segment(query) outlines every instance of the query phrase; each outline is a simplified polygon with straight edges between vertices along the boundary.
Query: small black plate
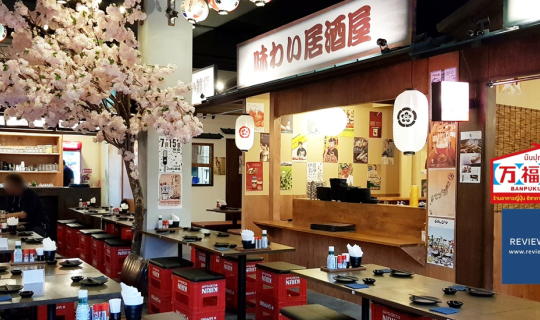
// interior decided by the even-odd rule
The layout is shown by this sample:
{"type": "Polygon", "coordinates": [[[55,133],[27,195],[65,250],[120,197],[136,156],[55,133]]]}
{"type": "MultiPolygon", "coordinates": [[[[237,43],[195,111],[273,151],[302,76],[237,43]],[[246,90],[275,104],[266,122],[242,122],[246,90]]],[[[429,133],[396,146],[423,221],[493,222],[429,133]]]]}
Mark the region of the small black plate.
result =
{"type": "Polygon", "coordinates": [[[466,290],[468,293],[474,296],[479,296],[490,297],[496,294],[496,292],[485,289],[467,287],[466,290]]]}
{"type": "Polygon", "coordinates": [[[189,231],[194,232],[200,231],[202,229],[198,227],[191,227],[189,230],[189,231]]]}
{"type": "Polygon", "coordinates": [[[357,279],[359,278],[352,276],[347,276],[337,275],[333,277],[334,280],[338,282],[347,283],[353,283],[359,280],[357,279]]]}
{"type": "Polygon", "coordinates": [[[118,217],[117,220],[120,221],[125,221],[129,219],[126,217],[118,217]]]}
{"type": "Polygon", "coordinates": [[[229,243],[225,243],[217,242],[213,244],[215,245],[214,246],[217,248],[224,248],[229,247],[230,244],[229,243]]]}
{"type": "Polygon", "coordinates": [[[441,300],[435,297],[429,296],[421,296],[411,295],[410,297],[410,301],[412,301],[414,303],[428,305],[432,305],[437,304],[442,302],[441,300]]]}
{"type": "Polygon", "coordinates": [[[375,269],[377,270],[373,270],[374,275],[380,276],[384,275],[385,271],[380,269],[375,269]]]}
{"type": "Polygon", "coordinates": [[[34,292],[32,291],[20,291],[19,294],[22,298],[29,298],[33,296],[34,292]]]}
{"type": "Polygon", "coordinates": [[[32,236],[33,234],[33,232],[29,231],[21,231],[17,232],[17,235],[20,236],[32,236]]]}
{"type": "Polygon", "coordinates": [[[4,266],[0,266],[0,272],[6,272],[9,268],[10,267],[4,266]]]}
{"type": "Polygon", "coordinates": [[[452,295],[457,294],[455,293],[459,290],[449,287],[447,287],[442,289],[444,293],[448,295],[452,295]]]}
{"type": "Polygon", "coordinates": [[[0,285],[0,293],[9,293],[18,292],[23,289],[23,286],[21,285],[0,285]]]}
{"type": "Polygon", "coordinates": [[[227,233],[223,233],[221,232],[216,235],[219,237],[228,237],[231,235],[227,233]]]}
{"type": "Polygon", "coordinates": [[[451,301],[447,301],[448,306],[452,308],[461,308],[463,306],[463,302],[455,300],[449,300],[451,301]]]}
{"type": "Polygon", "coordinates": [[[43,239],[44,238],[27,238],[24,240],[20,239],[23,241],[27,244],[37,244],[42,243],[43,239]]]}
{"type": "Polygon", "coordinates": [[[101,277],[99,278],[87,278],[83,280],[82,279],[79,283],[84,286],[99,286],[105,284],[108,280],[109,279],[105,277],[101,277]]]}
{"type": "Polygon", "coordinates": [[[401,277],[412,277],[414,273],[413,273],[406,271],[394,269],[391,269],[390,273],[392,276],[401,277]]]}
{"type": "Polygon", "coordinates": [[[83,262],[80,260],[65,260],[65,261],[58,263],[63,267],[76,267],[82,264],[83,262]]]}
{"type": "Polygon", "coordinates": [[[72,281],[77,283],[84,279],[84,276],[75,276],[71,277],[71,279],[72,281]]]}

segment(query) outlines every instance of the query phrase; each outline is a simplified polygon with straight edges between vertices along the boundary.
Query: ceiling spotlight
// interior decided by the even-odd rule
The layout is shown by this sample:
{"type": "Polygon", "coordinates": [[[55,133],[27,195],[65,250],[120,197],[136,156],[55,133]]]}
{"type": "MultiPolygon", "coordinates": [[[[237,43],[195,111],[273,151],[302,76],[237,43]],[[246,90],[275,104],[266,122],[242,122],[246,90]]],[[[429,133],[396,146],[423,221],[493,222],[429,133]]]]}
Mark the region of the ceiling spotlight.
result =
{"type": "Polygon", "coordinates": [[[220,15],[226,15],[230,12],[234,11],[238,6],[239,4],[239,0],[209,0],[208,2],[208,6],[213,9],[217,11],[220,15]]]}
{"type": "Polygon", "coordinates": [[[390,52],[390,50],[387,43],[387,40],[382,38],[378,38],[380,39],[377,39],[377,45],[380,47],[381,53],[385,53],[390,52]]]}
{"type": "Polygon", "coordinates": [[[120,13],[125,14],[126,12],[126,10],[124,6],[120,6],[120,13]]]}
{"type": "Polygon", "coordinates": [[[224,87],[224,83],[220,81],[218,81],[216,85],[216,89],[221,92],[222,90],[223,92],[224,87]]]}
{"type": "Polygon", "coordinates": [[[270,2],[272,0],[249,0],[252,2],[258,7],[264,7],[266,3],[270,2]]]}

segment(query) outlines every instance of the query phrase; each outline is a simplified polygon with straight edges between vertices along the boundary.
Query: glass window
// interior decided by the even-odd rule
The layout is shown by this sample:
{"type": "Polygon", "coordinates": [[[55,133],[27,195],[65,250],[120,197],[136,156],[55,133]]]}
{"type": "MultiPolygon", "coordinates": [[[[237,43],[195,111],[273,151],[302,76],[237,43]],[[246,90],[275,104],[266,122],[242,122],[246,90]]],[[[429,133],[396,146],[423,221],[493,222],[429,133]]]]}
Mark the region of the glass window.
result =
{"type": "Polygon", "coordinates": [[[201,143],[192,143],[192,186],[213,186],[213,144],[201,143]]]}

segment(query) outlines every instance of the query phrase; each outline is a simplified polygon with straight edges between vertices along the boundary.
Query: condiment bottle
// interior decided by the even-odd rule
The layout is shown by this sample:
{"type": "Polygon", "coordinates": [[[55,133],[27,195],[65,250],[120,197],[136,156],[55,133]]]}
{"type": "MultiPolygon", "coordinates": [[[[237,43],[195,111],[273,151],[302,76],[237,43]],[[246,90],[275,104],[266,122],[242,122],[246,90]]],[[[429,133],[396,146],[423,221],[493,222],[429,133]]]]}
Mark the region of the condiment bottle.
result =
{"type": "Polygon", "coordinates": [[[157,227],[158,229],[162,229],[163,227],[163,222],[162,215],[159,215],[158,218],[157,227]]]}
{"type": "Polygon", "coordinates": [[[88,304],[88,291],[86,290],[79,290],[78,299],[78,305],[76,311],[76,320],[90,320],[91,318],[91,310],[88,304]]]}
{"type": "Polygon", "coordinates": [[[83,207],[83,204],[82,199],[79,199],[79,202],[78,207],[81,208],[83,207]]]}
{"type": "Polygon", "coordinates": [[[21,247],[21,241],[16,241],[16,247],[13,254],[13,261],[16,263],[22,263],[23,261],[23,253],[21,247]]]}
{"type": "Polygon", "coordinates": [[[261,249],[262,248],[267,248],[268,246],[267,230],[263,230],[262,233],[261,249]]]}
{"type": "Polygon", "coordinates": [[[329,246],[329,252],[327,260],[327,268],[330,269],[336,269],[336,262],[334,254],[334,248],[333,246],[329,246]]]}

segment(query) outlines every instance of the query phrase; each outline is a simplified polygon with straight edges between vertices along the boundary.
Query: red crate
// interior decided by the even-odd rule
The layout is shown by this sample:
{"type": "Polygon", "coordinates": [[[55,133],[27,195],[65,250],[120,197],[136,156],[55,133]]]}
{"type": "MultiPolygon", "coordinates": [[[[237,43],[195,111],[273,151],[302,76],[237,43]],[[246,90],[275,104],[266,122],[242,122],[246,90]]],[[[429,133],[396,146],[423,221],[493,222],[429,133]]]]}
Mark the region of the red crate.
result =
{"type": "MultiPolygon", "coordinates": [[[[238,282],[237,278],[238,274],[238,259],[235,257],[228,257],[223,259],[221,272],[225,275],[227,280],[227,284],[231,283],[232,285],[234,282],[236,288],[238,282]]],[[[252,282],[253,286],[256,282],[257,269],[256,265],[264,261],[264,257],[251,256],[247,256],[246,269],[246,283],[248,287],[252,282]]]]}
{"type": "Polygon", "coordinates": [[[110,222],[105,222],[105,226],[104,231],[105,229],[106,233],[119,237],[120,235],[120,234],[116,232],[120,230],[115,228],[116,225],[114,223],[110,222]]]}
{"type": "Polygon", "coordinates": [[[426,317],[422,317],[414,315],[401,311],[396,310],[376,303],[371,303],[371,320],[384,320],[388,319],[397,320],[433,320],[432,318],[426,317]]]}
{"type": "Polygon", "coordinates": [[[65,255],[69,258],[73,258],[78,257],[79,251],[79,232],[78,234],[79,229],[84,228],[84,226],[78,223],[70,223],[66,225],[66,238],[65,245],[67,249],[65,255]]]}
{"type": "Polygon", "coordinates": [[[257,295],[269,297],[266,299],[272,299],[281,303],[292,302],[298,301],[303,302],[307,301],[307,280],[290,274],[291,273],[283,274],[278,274],[259,268],[257,270],[257,295]]]}
{"type": "MultiPolygon", "coordinates": [[[[214,254],[210,254],[210,270],[220,273],[224,273],[222,271],[222,263],[223,259],[218,255],[214,254]]],[[[206,266],[206,252],[202,251],[194,250],[195,251],[194,258],[194,267],[197,268],[205,268],[206,266]]],[[[193,257],[193,252],[192,254],[192,259],[193,257]]]]}
{"type": "MultiPolygon", "coordinates": [[[[173,303],[187,310],[198,311],[198,310],[213,311],[225,310],[225,280],[224,278],[207,281],[193,282],[182,277],[176,274],[186,269],[181,269],[173,271],[172,291],[173,289],[172,299],[173,303]]],[[[223,276],[216,273],[212,274],[217,278],[222,277],[223,276]]],[[[198,269],[191,269],[192,272],[205,271],[198,269]]]]}
{"type": "Polygon", "coordinates": [[[96,268],[103,273],[105,272],[105,245],[104,241],[107,239],[112,239],[117,238],[112,235],[108,234],[95,234],[91,236],[91,242],[92,246],[91,253],[91,265],[96,268]]]}
{"type": "Polygon", "coordinates": [[[193,320],[225,320],[225,309],[219,310],[210,310],[204,309],[204,311],[195,311],[187,309],[180,305],[173,303],[172,310],[173,308],[173,312],[178,313],[186,319],[193,320]]]}
{"type": "Polygon", "coordinates": [[[153,289],[160,292],[162,296],[172,296],[172,286],[171,284],[173,271],[179,268],[193,267],[193,263],[187,260],[171,257],[165,257],[163,258],[158,258],[150,259],[149,262],[148,274],[149,283],[148,285],[149,289],[153,289]]]}
{"type": "MultiPolygon", "coordinates": [[[[63,320],[74,320],[75,318],[75,307],[73,302],[69,303],[56,304],[56,314],[55,319],[58,320],[58,319],[63,320]]],[[[43,306],[38,306],[38,320],[47,320],[47,306],[45,305],[41,305],[43,306]]]]}
{"type": "Polygon", "coordinates": [[[272,299],[258,295],[256,301],[257,301],[256,308],[256,315],[255,319],[260,320],[280,320],[280,312],[281,308],[302,305],[306,305],[308,301],[292,301],[279,303],[272,299]]]}
{"type": "Polygon", "coordinates": [[[92,263],[92,234],[102,234],[105,232],[100,229],[83,229],[79,231],[79,258],[88,263],[92,263]]]}
{"type": "Polygon", "coordinates": [[[171,295],[165,295],[161,292],[152,288],[149,288],[148,297],[148,313],[151,314],[157,313],[172,312],[172,300],[171,295]]]}
{"type": "Polygon", "coordinates": [[[120,238],[123,239],[128,240],[132,240],[133,238],[133,230],[129,227],[122,227],[120,230],[120,238]]]}
{"type": "Polygon", "coordinates": [[[57,234],[56,239],[57,249],[57,253],[61,255],[65,255],[66,249],[66,233],[67,229],[66,224],[75,222],[75,219],[70,219],[68,220],[58,220],[57,223],[57,234]]]}
{"type": "Polygon", "coordinates": [[[131,252],[131,240],[111,239],[105,239],[105,274],[109,277],[115,279],[120,278],[121,273],[123,264],[126,258],[131,252]]]}
{"type": "MultiPolygon", "coordinates": [[[[225,299],[227,308],[233,310],[237,310],[238,306],[237,285],[233,287],[226,286],[226,295],[225,299]]],[[[246,288],[246,313],[255,313],[256,301],[257,294],[256,293],[256,286],[254,285],[250,288],[246,288]]]]}

